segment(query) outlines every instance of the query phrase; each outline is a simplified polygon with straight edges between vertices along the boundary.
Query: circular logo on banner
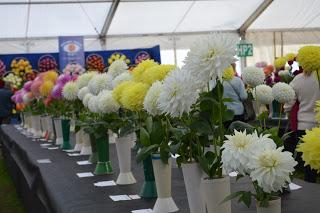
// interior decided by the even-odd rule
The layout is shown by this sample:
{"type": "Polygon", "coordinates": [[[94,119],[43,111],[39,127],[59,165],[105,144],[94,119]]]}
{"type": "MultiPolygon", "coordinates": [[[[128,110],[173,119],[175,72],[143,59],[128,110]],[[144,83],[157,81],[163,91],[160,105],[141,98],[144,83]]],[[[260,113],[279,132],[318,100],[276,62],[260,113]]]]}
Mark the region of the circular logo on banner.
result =
{"type": "Polygon", "coordinates": [[[82,47],[78,46],[80,45],[74,42],[67,42],[63,47],[63,49],[65,52],[72,53],[78,52],[81,48],[82,47]]]}
{"type": "Polygon", "coordinates": [[[138,64],[144,60],[150,59],[151,57],[149,53],[145,51],[141,51],[137,53],[135,57],[135,64],[138,64]]]}

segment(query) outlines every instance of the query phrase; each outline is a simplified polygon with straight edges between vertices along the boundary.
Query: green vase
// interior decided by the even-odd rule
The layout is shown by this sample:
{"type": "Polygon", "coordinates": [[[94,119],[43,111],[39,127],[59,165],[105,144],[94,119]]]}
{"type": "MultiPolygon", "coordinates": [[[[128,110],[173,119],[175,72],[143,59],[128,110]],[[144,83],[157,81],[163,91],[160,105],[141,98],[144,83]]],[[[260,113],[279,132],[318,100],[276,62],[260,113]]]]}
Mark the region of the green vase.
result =
{"type": "Polygon", "coordinates": [[[108,134],[105,135],[105,136],[97,138],[95,138],[97,151],[98,155],[98,161],[95,169],[94,174],[98,175],[107,174],[112,174],[113,172],[113,171],[109,156],[109,143],[108,134]]]}
{"type": "Polygon", "coordinates": [[[61,149],[66,150],[67,150],[72,148],[70,142],[70,120],[66,119],[62,119],[61,122],[62,128],[63,140],[63,144],[61,144],[61,149]]]}
{"type": "Polygon", "coordinates": [[[96,164],[98,161],[98,156],[97,151],[95,138],[93,134],[90,134],[90,141],[92,153],[91,154],[88,161],[92,163],[92,164],[96,164]]]}
{"type": "Polygon", "coordinates": [[[157,192],[156,187],[154,174],[153,169],[151,156],[149,156],[143,161],[143,165],[145,180],[142,186],[142,188],[139,194],[141,197],[146,198],[156,198],[157,196],[157,192]]]}

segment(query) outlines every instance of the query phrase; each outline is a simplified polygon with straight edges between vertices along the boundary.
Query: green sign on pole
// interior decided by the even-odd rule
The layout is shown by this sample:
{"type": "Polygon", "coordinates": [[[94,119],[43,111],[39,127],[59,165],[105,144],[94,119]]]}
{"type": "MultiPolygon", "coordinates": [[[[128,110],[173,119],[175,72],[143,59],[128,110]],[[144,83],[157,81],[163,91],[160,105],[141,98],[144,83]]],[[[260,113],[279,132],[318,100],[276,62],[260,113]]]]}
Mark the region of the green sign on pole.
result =
{"type": "Polygon", "coordinates": [[[251,43],[241,43],[237,44],[237,55],[238,57],[242,57],[253,56],[253,44],[251,43]]]}

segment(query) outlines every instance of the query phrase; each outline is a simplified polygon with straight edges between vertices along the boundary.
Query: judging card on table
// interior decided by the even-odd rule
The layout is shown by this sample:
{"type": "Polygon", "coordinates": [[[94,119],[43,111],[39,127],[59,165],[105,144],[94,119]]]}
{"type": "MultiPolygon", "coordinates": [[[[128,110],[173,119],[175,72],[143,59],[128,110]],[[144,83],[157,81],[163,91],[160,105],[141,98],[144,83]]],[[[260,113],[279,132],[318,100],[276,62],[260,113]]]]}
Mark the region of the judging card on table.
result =
{"type": "Polygon", "coordinates": [[[86,172],[82,173],[77,173],[77,175],[79,178],[90,177],[94,176],[95,175],[91,172],[86,172]]]}
{"type": "Polygon", "coordinates": [[[81,154],[79,153],[68,153],[67,155],[72,157],[75,156],[81,156],[81,154]]]}
{"type": "Polygon", "coordinates": [[[138,195],[129,195],[129,197],[133,200],[140,199],[142,198],[138,195]]]}
{"type": "Polygon", "coordinates": [[[152,213],[152,209],[142,209],[138,210],[133,210],[130,212],[135,213],[152,213]]]}
{"type": "Polygon", "coordinates": [[[289,186],[290,190],[297,190],[303,187],[294,183],[290,183],[289,186]]]}
{"type": "Polygon", "coordinates": [[[41,164],[52,163],[50,159],[38,159],[37,162],[41,164]]]}
{"type": "Polygon", "coordinates": [[[92,163],[87,160],[83,161],[77,161],[77,164],[80,165],[91,165],[92,163]]]}
{"type": "Polygon", "coordinates": [[[110,195],[109,197],[114,201],[120,201],[131,200],[131,198],[127,195],[112,195],[114,196],[110,195]]]}
{"type": "Polygon", "coordinates": [[[49,147],[48,150],[55,150],[59,149],[59,147],[49,147]]]}
{"type": "Polygon", "coordinates": [[[44,143],[39,145],[42,147],[44,147],[52,145],[48,143],[44,143]]]}
{"type": "Polygon", "coordinates": [[[94,186],[101,187],[112,186],[116,186],[116,185],[115,181],[111,180],[113,181],[103,181],[94,183],[94,186]]]}

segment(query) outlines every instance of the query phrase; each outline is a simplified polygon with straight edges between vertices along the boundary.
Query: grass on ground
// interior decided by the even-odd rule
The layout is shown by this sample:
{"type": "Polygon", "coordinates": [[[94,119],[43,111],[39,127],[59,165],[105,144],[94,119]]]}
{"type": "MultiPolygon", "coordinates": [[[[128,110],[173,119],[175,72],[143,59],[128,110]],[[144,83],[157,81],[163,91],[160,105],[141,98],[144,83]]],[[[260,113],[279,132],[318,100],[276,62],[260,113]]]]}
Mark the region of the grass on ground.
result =
{"type": "Polygon", "coordinates": [[[26,212],[23,206],[21,201],[18,197],[16,191],[15,186],[12,180],[7,171],[4,161],[1,157],[1,153],[0,155],[0,213],[24,213],[26,212]]]}

